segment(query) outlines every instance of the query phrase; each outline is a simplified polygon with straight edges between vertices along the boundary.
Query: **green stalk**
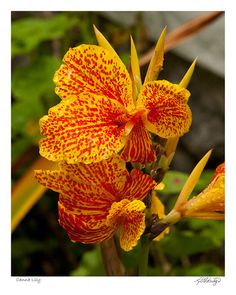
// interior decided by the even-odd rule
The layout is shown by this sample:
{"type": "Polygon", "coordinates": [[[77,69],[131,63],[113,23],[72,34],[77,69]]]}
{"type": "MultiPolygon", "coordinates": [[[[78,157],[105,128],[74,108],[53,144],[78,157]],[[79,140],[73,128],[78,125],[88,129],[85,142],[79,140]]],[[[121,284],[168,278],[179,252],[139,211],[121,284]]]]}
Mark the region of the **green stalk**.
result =
{"type": "Polygon", "coordinates": [[[148,259],[149,255],[150,241],[147,235],[146,235],[141,238],[141,246],[139,258],[139,264],[138,275],[141,276],[147,276],[148,274],[148,259]]]}

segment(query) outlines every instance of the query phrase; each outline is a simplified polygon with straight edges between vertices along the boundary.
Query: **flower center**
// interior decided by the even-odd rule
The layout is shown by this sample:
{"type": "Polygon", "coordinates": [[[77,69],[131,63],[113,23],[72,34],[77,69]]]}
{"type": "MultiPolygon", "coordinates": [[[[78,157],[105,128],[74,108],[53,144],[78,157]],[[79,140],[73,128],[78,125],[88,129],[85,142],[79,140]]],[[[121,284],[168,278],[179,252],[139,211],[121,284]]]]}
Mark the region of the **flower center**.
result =
{"type": "Polygon", "coordinates": [[[125,128],[124,135],[127,136],[129,135],[133,128],[138,122],[143,121],[146,116],[146,110],[144,109],[135,109],[131,111],[131,112],[123,114],[115,119],[115,123],[118,125],[118,128],[124,126],[125,126],[125,128]]]}

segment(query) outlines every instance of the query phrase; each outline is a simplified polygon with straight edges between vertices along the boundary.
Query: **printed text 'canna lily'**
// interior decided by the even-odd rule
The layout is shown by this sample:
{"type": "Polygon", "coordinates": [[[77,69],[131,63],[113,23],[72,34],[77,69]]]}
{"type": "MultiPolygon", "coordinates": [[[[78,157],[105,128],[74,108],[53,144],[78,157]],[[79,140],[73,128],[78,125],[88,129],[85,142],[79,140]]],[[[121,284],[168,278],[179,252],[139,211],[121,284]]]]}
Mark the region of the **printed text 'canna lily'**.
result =
{"type": "Polygon", "coordinates": [[[118,229],[120,236],[120,245],[126,251],[131,250],[136,244],[145,229],[145,216],[144,211],[146,207],[142,201],[146,196],[149,190],[155,187],[156,184],[150,176],[144,174],[139,170],[134,169],[129,173],[126,169],[125,162],[118,157],[114,156],[108,160],[104,160],[98,163],[88,164],[68,164],[65,162],[60,162],[60,170],[48,171],[39,170],[35,171],[35,176],[39,183],[55,191],[60,193],[58,205],[59,207],[59,223],[67,232],[71,240],[84,243],[99,243],[112,237],[118,229]]]}
{"type": "MultiPolygon", "coordinates": [[[[82,162],[87,164],[107,159],[114,153],[120,153],[124,160],[134,162],[146,163],[155,161],[156,157],[150,133],[153,133],[163,138],[179,137],[188,131],[192,120],[192,114],[187,104],[190,93],[183,87],[165,80],[153,81],[146,81],[142,86],[141,80],[136,76],[132,79],[124,64],[100,32],[96,31],[102,39],[101,46],[89,45],[82,45],[68,50],[63,59],[64,63],[55,74],[54,79],[56,86],[56,92],[62,99],[60,103],[50,109],[48,115],[40,119],[40,132],[45,136],[40,143],[40,154],[50,160],[57,161],[65,161],[70,164],[82,162]],[[137,83],[134,88],[134,78],[137,83]]],[[[140,72],[137,63],[133,67],[134,71],[140,72]]],[[[132,42],[133,52],[134,47],[132,42]]]]}

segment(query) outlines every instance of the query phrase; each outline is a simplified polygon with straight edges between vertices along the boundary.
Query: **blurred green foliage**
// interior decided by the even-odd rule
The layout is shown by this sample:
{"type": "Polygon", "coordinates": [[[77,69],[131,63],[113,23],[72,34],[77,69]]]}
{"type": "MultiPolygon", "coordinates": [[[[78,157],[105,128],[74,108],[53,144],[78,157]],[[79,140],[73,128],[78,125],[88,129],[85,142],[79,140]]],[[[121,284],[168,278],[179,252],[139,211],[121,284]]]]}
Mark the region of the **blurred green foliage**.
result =
{"type": "MultiPolygon", "coordinates": [[[[67,49],[80,43],[96,44],[92,27],[93,23],[104,33],[118,51],[127,66],[129,59],[128,43],[130,32],[134,36],[139,52],[150,46],[141,16],[138,18],[135,26],[129,26],[125,28],[111,22],[98,12],[12,12],[12,142],[13,182],[22,176],[29,162],[33,162],[38,156],[37,152],[31,155],[30,151],[33,147],[37,148],[40,136],[38,122],[41,117],[47,114],[49,108],[61,101],[54,93],[53,75],[58,68],[67,49]]],[[[86,245],[72,243],[63,229],[57,223],[57,194],[48,191],[25,218],[12,236],[12,275],[59,275],[86,276],[105,275],[99,247],[95,245],[86,245]]],[[[176,225],[171,229],[171,233],[159,242],[152,243],[149,260],[149,275],[224,275],[224,227],[223,222],[217,221],[187,220],[176,225]]],[[[176,171],[168,171],[164,179],[165,189],[158,194],[169,211],[188,176],[189,175],[176,171]]],[[[122,254],[128,275],[136,275],[140,247],[139,242],[132,252],[122,254]]],[[[213,170],[204,171],[194,193],[198,193],[207,186],[213,174],[213,170]]]]}
{"type": "Polygon", "coordinates": [[[40,17],[29,17],[17,20],[12,25],[12,57],[23,54],[29,53],[38,46],[41,42],[49,40],[55,40],[59,38],[64,37],[68,30],[78,23],[78,19],[72,16],[72,17],[67,14],[56,14],[51,18],[47,19],[40,17]]]}

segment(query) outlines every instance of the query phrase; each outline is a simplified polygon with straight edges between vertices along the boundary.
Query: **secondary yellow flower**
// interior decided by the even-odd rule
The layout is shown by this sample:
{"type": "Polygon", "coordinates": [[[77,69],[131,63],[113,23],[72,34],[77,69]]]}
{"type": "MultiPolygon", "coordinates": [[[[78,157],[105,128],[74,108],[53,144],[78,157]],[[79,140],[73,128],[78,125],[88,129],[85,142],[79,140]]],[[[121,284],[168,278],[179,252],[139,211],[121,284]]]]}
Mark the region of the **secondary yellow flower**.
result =
{"type": "Polygon", "coordinates": [[[150,132],[164,138],[180,136],[188,131],[192,120],[191,112],[187,102],[190,95],[189,91],[182,87],[164,80],[147,82],[134,90],[132,86],[132,80],[126,68],[113,49],[92,45],[82,45],[70,49],[65,55],[60,69],[55,73],[54,80],[56,87],[56,93],[63,99],[60,103],[49,110],[48,115],[40,119],[40,130],[45,137],[40,142],[40,154],[50,160],[57,161],[65,161],[71,164],[82,162],[87,164],[107,159],[114,153],[121,153],[123,159],[127,161],[144,163],[156,161],[156,157],[151,137],[150,132]]]}
{"type": "Polygon", "coordinates": [[[225,201],[225,167],[224,163],[217,167],[214,175],[210,183],[205,190],[198,195],[193,197],[189,201],[179,208],[179,210],[184,217],[188,217],[206,219],[224,219],[225,201]]]}
{"type": "Polygon", "coordinates": [[[146,196],[149,190],[155,187],[156,183],[147,175],[138,170],[134,169],[129,173],[126,169],[125,162],[118,157],[114,156],[108,160],[105,160],[98,163],[88,164],[68,164],[65,162],[60,162],[60,170],[51,171],[35,170],[35,176],[39,183],[55,191],[60,193],[58,205],[59,207],[59,223],[67,232],[71,240],[83,243],[99,243],[112,237],[117,230],[119,230],[120,236],[120,245],[126,251],[131,250],[136,244],[145,229],[145,216],[144,211],[146,207],[142,201],[146,196]]]}

